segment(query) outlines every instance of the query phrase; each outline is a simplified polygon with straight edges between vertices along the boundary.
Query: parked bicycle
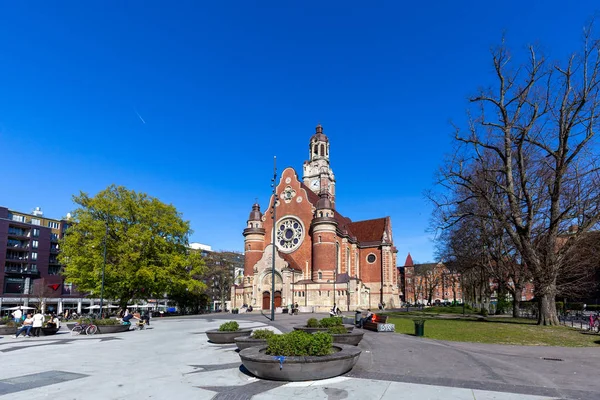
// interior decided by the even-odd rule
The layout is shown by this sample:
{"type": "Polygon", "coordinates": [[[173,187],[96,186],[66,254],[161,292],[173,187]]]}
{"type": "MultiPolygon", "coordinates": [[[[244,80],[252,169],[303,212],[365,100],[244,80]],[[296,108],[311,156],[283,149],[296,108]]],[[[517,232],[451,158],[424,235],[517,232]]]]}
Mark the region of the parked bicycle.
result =
{"type": "Polygon", "coordinates": [[[79,323],[73,327],[71,331],[72,336],[73,335],[77,335],[81,334],[92,335],[96,334],[98,330],[97,326],[91,323],[79,323]]]}

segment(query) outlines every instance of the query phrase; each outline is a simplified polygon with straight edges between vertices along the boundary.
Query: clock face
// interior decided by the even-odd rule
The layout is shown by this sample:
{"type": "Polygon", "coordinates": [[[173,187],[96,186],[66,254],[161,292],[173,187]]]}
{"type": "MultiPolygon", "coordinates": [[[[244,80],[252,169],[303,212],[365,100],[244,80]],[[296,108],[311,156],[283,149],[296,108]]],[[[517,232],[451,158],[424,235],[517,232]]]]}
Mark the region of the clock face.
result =
{"type": "Polygon", "coordinates": [[[313,179],[310,184],[310,188],[313,189],[318,189],[320,186],[320,180],[318,179],[313,179]]]}

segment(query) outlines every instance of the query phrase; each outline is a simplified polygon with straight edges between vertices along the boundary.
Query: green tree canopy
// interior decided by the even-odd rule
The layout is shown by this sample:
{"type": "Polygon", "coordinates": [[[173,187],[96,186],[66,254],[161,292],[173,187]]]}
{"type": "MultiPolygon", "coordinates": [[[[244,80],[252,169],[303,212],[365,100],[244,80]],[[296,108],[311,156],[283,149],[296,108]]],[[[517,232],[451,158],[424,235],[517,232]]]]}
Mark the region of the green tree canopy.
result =
{"type": "Polygon", "coordinates": [[[106,257],[104,297],[118,301],[121,307],[125,307],[129,301],[157,297],[162,298],[164,294],[185,291],[196,295],[204,292],[205,284],[196,278],[204,273],[204,263],[199,255],[187,252],[188,236],[190,232],[189,221],[184,221],[173,205],[168,205],[143,193],[137,193],[120,186],[112,185],[92,197],[82,192],[72,200],[79,206],[72,214],[74,220],[61,244],[60,260],[65,266],[64,273],[66,281],[75,285],[80,292],[93,292],[96,297],[100,296],[104,255],[104,246],[106,240],[106,257]]]}

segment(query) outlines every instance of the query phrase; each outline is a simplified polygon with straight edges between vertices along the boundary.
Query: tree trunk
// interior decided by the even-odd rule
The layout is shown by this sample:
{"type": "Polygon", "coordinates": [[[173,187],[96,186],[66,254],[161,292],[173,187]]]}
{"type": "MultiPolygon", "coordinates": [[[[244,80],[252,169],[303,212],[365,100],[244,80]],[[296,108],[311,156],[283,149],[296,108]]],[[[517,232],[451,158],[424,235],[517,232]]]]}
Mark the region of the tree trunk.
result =
{"type": "Polygon", "coordinates": [[[538,316],[538,325],[559,325],[559,321],[557,316],[555,300],[555,294],[554,290],[550,290],[543,294],[538,300],[539,311],[538,316]]]}
{"type": "Polygon", "coordinates": [[[513,297],[513,309],[512,314],[514,318],[516,318],[520,317],[520,304],[522,293],[522,289],[520,285],[515,285],[515,287],[513,297]]]}

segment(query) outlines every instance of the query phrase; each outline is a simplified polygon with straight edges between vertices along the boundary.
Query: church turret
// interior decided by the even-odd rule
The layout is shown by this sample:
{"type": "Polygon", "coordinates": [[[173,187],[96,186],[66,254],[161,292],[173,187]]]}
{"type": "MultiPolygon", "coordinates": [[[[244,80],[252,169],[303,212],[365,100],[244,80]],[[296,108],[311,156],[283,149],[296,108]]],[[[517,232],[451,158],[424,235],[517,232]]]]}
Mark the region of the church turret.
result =
{"type": "Polygon", "coordinates": [[[336,276],[335,271],[338,265],[338,248],[336,230],[338,224],[334,216],[333,206],[328,192],[324,190],[320,194],[320,198],[316,205],[316,210],[311,225],[313,250],[312,253],[312,279],[317,282],[333,281],[336,276]]]}
{"type": "Polygon", "coordinates": [[[253,276],[253,268],[257,261],[261,259],[264,251],[265,234],[265,230],[263,226],[262,215],[259,204],[255,203],[252,207],[246,227],[243,232],[245,238],[244,243],[245,252],[244,267],[244,278],[253,276]]]}
{"type": "Polygon", "coordinates": [[[335,202],[335,177],[330,167],[329,154],[330,143],[328,138],[323,132],[323,126],[317,125],[315,134],[310,138],[309,145],[309,159],[304,163],[303,172],[303,183],[310,188],[313,192],[318,194],[323,190],[328,191],[330,200],[333,206],[335,202]]]}

